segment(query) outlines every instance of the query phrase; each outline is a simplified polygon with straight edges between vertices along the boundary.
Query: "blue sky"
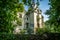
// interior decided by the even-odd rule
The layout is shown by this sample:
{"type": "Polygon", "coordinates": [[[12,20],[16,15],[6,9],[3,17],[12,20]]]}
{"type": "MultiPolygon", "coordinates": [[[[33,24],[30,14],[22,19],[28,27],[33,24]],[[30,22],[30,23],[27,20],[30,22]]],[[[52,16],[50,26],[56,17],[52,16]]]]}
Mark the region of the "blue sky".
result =
{"type": "MultiPolygon", "coordinates": [[[[44,21],[48,20],[48,16],[44,14],[46,10],[50,9],[49,8],[49,4],[48,6],[49,0],[44,0],[40,2],[39,10],[40,8],[42,10],[42,14],[44,17],[44,21]]],[[[29,8],[26,6],[25,9],[26,10],[29,8]]]]}
{"type": "Polygon", "coordinates": [[[42,10],[42,14],[44,17],[44,21],[48,20],[48,16],[44,14],[47,9],[49,9],[50,6],[48,5],[49,1],[50,0],[44,0],[40,2],[40,6],[38,7],[42,10]]]}

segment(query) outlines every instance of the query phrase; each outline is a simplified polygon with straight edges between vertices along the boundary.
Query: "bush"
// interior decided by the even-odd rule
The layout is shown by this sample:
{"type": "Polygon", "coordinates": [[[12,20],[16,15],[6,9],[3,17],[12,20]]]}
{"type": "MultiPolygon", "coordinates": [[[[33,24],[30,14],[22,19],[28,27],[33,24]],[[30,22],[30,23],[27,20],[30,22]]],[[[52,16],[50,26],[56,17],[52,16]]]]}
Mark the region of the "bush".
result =
{"type": "Polygon", "coordinates": [[[26,35],[14,34],[0,34],[0,40],[60,40],[60,35],[59,37],[60,34],[52,33],[44,33],[43,35],[39,35],[35,34],[31,35],[33,34],[26,34],[28,35],[24,34],[26,35]]]}
{"type": "Polygon", "coordinates": [[[36,34],[42,35],[45,31],[44,32],[44,28],[37,28],[36,34]]]}

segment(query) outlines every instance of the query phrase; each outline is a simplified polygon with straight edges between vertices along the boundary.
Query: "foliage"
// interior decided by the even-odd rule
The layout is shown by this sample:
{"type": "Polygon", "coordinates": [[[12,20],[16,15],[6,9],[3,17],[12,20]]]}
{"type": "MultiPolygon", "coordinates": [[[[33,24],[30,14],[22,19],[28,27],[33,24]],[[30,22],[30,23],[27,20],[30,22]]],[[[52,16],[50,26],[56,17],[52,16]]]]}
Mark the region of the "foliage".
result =
{"type": "Polygon", "coordinates": [[[25,31],[27,30],[22,30],[21,29],[20,34],[25,34],[25,31]]]}
{"type": "Polygon", "coordinates": [[[18,0],[0,0],[0,32],[12,33],[13,32],[13,28],[12,21],[16,20],[18,18],[16,16],[18,15],[16,15],[18,11],[22,12],[24,9],[23,4],[18,2],[20,1],[18,0]]]}
{"type": "Polygon", "coordinates": [[[59,33],[59,30],[58,30],[60,26],[60,7],[59,9],[60,5],[60,0],[49,0],[50,9],[46,11],[46,13],[45,14],[49,16],[49,19],[46,23],[51,27],[53,27],[56,32],[58,31],[59,33]]]}
{"type": "Polygon", "coordinates": [[[44,28],[37,28],[36,34],[42,35],[45,31],[44,28]]]}
{"type": "Polygon", "coordinates": [[[22,0],[24,3],[25,4],[29,6],[31,6],[32,3],[36,3],[38,6],[40,2],[41,1],[43,0],[22,0]]]}
{"type": "Polygon", "coordinates": [[[17,25],[20,25],[21,27],[22,23],[22,19],[21,18],[19,19],[18,17],[17,21],[17,25]]]}
{"type": "Polygon", "coordinates": [[[35,35],[29,34],[31,35],[25,35],[13,34],[1,34],[0,36],[0,40],[60,40],[60,34],[54,33],[46,33],[42,35],[35,35]],[[51,39],[51,37],[52,37],[52,38],[51,39]]]}
{"type": "MultiPolygon", "coordinates": [[[[24,8],[24,4],[25,5],[31,6],[31,1],[32,3],[36,1],[34,0],[0,0],[0,32],[12,33],[13,31],[14,25],[12,24],[12,20],[13,21],[17,20],[17,12],[23,12],[24,8]]],[[[40,2],[36,2],[38,3],[40,2]]],[[[20,22],[20,21],[19,20],[19,22],[20,22]]],[[[19,23],[18,22],[18,24],[19,24],[19,23]]],[[[37,1],[38,1],[38,0],[37,0],[37,1]]]]}

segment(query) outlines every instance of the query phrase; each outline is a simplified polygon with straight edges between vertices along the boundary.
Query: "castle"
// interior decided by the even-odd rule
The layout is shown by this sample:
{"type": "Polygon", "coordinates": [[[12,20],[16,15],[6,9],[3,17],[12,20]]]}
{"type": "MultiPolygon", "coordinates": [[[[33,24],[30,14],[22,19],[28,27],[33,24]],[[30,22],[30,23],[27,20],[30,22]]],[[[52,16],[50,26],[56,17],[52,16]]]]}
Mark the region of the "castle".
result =
{"type": "Polygon", "coordinates": [[[42,13],[41,9],[40,11],[37,5],[36,4],[32,4],[31,8],[33,9],[31,10],[30,10],[27,12],[25,11],[21,13],[22,12],[18,12],[17,15],[18,18],[21,18],[21,25],[16,27],[15,30],[16,33],[20,32],[20,30],[26,30],[27,34],[28,32],[32,33],[35,33],[37,28],[43,28],[43,23],[44,21],[43,20],[44,18],[41,13],[42,13]]]}

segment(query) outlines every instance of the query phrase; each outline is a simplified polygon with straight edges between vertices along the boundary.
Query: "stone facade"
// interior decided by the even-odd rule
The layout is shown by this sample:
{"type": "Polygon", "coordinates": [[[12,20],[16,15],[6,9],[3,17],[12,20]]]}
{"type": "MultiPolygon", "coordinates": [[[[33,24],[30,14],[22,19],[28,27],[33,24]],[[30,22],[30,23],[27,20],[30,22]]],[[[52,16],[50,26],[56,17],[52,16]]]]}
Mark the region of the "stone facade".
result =
{"type": "MultiPolygon", "coordinates": [[[[22,14],[22,25],[23,26],[17,27],[22,29],[20,30],[26,30],[27,34],[28,32],[31,33],[35,33],[37,28],[43,28],[43,21],[44,23],[43,18],[44,18],[41,13],[42,13],[41,9],[40,11],[36,4],[33,4],[32,7],[33,9],[27,13],[26,12],[26,11],[20,14],[22,14]],[[37,18],[38,15],[39,18],[37,18]]],[[[19,12],[18,14],[18,19],[19,17],[19,12]]]]}

